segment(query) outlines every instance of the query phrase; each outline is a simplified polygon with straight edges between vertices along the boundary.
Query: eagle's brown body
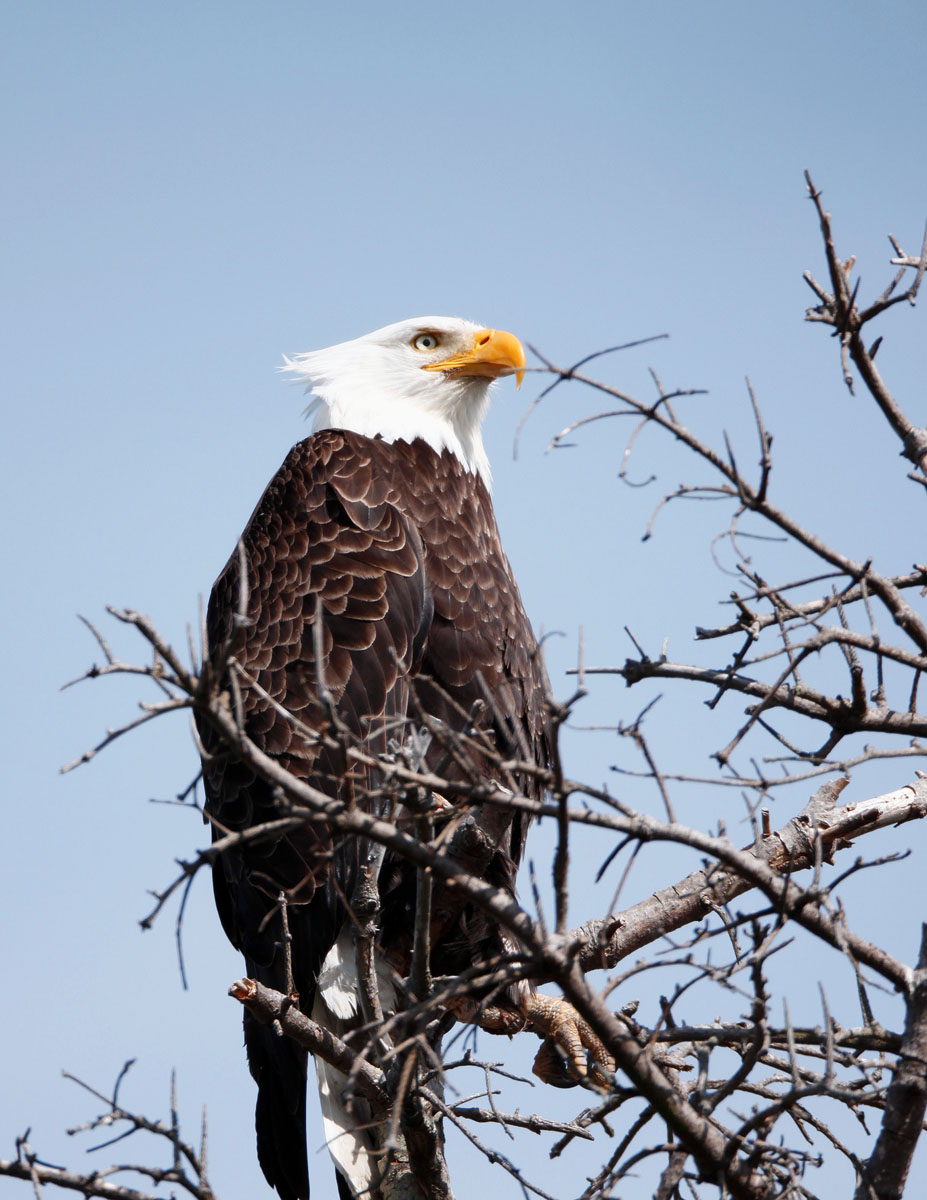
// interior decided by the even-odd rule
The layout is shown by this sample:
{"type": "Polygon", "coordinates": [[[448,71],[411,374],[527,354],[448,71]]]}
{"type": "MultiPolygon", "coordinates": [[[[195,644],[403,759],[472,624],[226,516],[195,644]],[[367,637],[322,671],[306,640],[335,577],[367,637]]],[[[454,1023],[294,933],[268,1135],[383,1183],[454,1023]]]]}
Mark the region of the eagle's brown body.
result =
{"type": "MultiPolygon", "coordinates": [[[[347,762],[340,748],[319,747],[307,732],[329,726],[330,703],[351,740],[376,754],[397,750],[426,713],[453,734],[474,723],[500,755],[542,765],[550,758],[546,680],[535,640],[501,544],[486,485],[447,450],[439,453],[423,440],[390,442],[329,428],[296,445],[267,489],[212,593],[207,616],[211,661],[228,660],[246,732],[258,747],[318,790],[381,812],[385,803],[377,771],[347,762]]],[[[345,920],[344,898],[352,894],[359,850],[322,824],[306,825],[294,834],[225,854],[214,870],[217,903],[226,934],[245,955],[248,973],[274,988],[286,985],[278,921],[271,913],[281,888],[288,895],[294,980],[303,1010],[310,1013],[319,971],[345,920]]],[[[308,1196],[305,1138],[306,1057],[299,1048],[246,1018],[247,1055],[259,1088],[257,1122],[259,1155],[264,1172],[285,1200],[308,1196]]],[[[280,815],[271,788],[233,757],[218,755],[205,764],[206,807],[218,830],[242,830],[280,815]]],[[[438,896],[436,910],[445,914],[432,954],[432,970],[452,974],[503,949],[502,936],[482,916],[438,896]]],[[[395,965],[405,961],[410,945],[415,880],[404,866],[387,859],[380,876],[382,953],[395,965]]],[[[525,823],[497,808],[487,823],[499,840],[485,877],[511,891],[524,846],[525,823]]],[[[492,755],[471,750],[456,768],[440,736],[432,738],[425,761],[451,778],[500,776],[492,755]]],[[[530,796],[540,789],[531,773],[517,782],[530,796]]],[[[202,731],[206,752],[216,747],[206,727],[202,731]]]]}

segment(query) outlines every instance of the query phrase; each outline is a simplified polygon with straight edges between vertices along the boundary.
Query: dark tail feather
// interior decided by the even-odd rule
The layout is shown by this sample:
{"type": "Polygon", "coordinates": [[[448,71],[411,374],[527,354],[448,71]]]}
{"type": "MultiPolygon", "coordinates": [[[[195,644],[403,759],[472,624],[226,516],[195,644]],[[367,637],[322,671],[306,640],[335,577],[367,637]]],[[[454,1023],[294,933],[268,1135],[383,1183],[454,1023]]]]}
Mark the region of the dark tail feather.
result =
{"type": "Polygon", "coordinates": [[[289,1039],[278,1037],[270,1026],[261,1026],[246,1012],[244,1024],[249,1067],[258,1087],[256,1114],[257,1150],[259,1162],[268,1183],[276,1189],[282,1200],[310,1200],[306,1139],[306,1096],[307,1054],[289,1039]]]}
{"type": "Polygon", "coordinates": [[[339,1171],[336,1170],[335,1173],[338,1190],[339,1200],[357,1200],[355,1194],[339,1171]]]}

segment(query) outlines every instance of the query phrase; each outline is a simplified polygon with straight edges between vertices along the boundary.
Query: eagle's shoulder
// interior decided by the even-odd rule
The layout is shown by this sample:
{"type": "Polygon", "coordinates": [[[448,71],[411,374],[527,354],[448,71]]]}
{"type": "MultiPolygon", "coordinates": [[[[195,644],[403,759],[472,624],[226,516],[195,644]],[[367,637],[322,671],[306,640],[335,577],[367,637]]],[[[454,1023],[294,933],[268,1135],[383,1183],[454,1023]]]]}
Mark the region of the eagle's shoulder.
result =
{"type": "Polygon", "coordinates": [[[425,582],[423,545],[414,521],[398,506],[396,484],[380,472],[371,439],[340,431],[321,431],[294,446],[268,486],[210,595],[207,626],[211,656],[233,659],[244,678],[243,702],[251,718],[249,725],[270,752],[292,752],[297,737],[279,711],[281,707],[311,723],[319,719],[319,678],[360,737],[365,723],[385,714],[398,679],[413,669],[431,621],[431,600],[425,582]]]}

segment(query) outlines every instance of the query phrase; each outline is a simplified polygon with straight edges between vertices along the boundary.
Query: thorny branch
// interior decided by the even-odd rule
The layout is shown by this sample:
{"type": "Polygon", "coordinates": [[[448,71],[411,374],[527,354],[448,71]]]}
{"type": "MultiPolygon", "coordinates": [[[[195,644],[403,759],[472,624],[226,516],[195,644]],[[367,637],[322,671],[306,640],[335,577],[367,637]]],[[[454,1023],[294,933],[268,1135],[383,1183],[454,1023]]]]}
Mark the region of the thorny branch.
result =
{"type": "MultiPolygon", "coordinates": [[[[747,586],[731,591],[729,602],[736,609],[736,620],[715,628],[696,626],[698,640],[740,639],[727,664],[701,665],[670,661],[663,652],[651,656],[642,650],[619,666],[585,666],[586,675],[617,674],[631,685],[650,679],[684,680],[712,687],[712,708],[725,696],[740,694],[750,700],[744,722],[714,756],[727,767],[752,732],[761,727],[800,760],[813,766],[832,763],[833,750],[848,737],[880,734],[917,739],[927,732],[927,714],[918,709],[918,681],[927,668],[927,626],[908,596],[927,587],[927,568],[920,562],[904,574],[879,571],[871,557],[833,547],[770,500],[769,481],[773,470],[772,441],[752,386],[747,389],[760,445],[760,475],[756,481],[741,469],[728,439],[722,452],[685,426],[671,404],[681,393],[666,393],[657,378],[658,400],[651,404],[599,381],[550,366],[556,382],[579,381],[621,402],[621,408],[576,422],[558,434],[551,445],[559,445],[584,423],[627,414],[681,442],[717,475],[712,483],[683,483],[657,503],[655,513],[676,497],[728,500],[735,508],[725,535],[737,555],[737,570],[747,586]],[[773,582],[764,577],[739,546],[742,522],[750,515],[817,561],[818,570],[773,582]],[[810,745],[797,746],[774,720],[781,713],[805,718],[808,738],[816,727],[826,731],[810,745]],[[803,665],[837,655],[824,685],[812,682],[802,671],[803,665]],[[888,615],[894,636],[886,637],[876,625],[880,611],[888,615]],[[808,596],[820,584],[828,585],[824,594],[808,596]]],[[[807,185],[821,224],[832,290],[828,291],[807,272],[806,279],[822,303],[807,313],[808,319],[833,326],[843,352],[856,364],[869,392],[903,444],[903,451],[923,473],[927,459],[927,429],[917,428],[894,399],[872,362],[877,345],[866,350],[861,331],[868,322],[903,300],[913,305],[924,276],[927,242],[918,257],[905,254],[892,238],[897,273],[878,299],[865,308],[857,304],[858,287],[850,283],[855,260],[837,257],[830,219],[809,176],[807,185]],[[910,286],[897,291],[906,274],[910,286]]]]}
{"type": "MultiPolygon", "coordinates": [[[[884,757],[922,753],[927,717],[918,707],[918,681],[927,668],[927,629],[913,596],[927,587],[927,565],[912,560],[885,571],[864,547],[834,548],[771,500],[775,461],[758,397],[747,387],[760,457],[755,478],[739,465],[749,459],[727,438],[716,448],[683,424],[679,413],[694,389],[667,390],[653,373],[656,397],[649,402],[581,373],[582,362],[562,370],[541,359],[553,380],[531,408],[562,383],[581,384],[609,397],[610,411],[576,421],[552,440],[558,446],[590,422],[627,415],[636,423],[620,466],[623,480],[646,431],[670,436],[713,472],[710,482],[681,484],[656,506],[683,498],[720,500],[733,506],[725,536],[735,553],[740,582],[729,598],[735,619],[695,634],[706,645],[737,641],[726,660],[705,667],[643,652],[618,667],[579,667],[580,692],[595,673],[616,672],[630,685],[657,678],[712,687],[711,707],[739,694],[748,700],[744,721],[715,756],[724,773],[708,782],[753,792],[754,840],[740,849],[722,832],[703,832],[678,822],[671,787],[696,773],[669,772],[658,762],[639,720],[616,726],[644,758],[640,774],[658,787],[665,821],[640,812],[607,791],[565,778],[559,755],[543,770],[479,743],[478,755],[495,759],[506,788],[485,783],[473,769],[468,733],[454,738],[416,714],[458,769],[451,781],[407,754],[376,755],[347,738],[333,706],[327,728],[313,732],[285,713],[302,735],[327,740],[344,758],[375,767],[382,789],[358,803],[343,803],[295,779],[248,740],[233,687],[222,693],[217,675],[182,660],[147,618],[129,610],[109,610],[143,637],[154,653],[147,666],[124,661],[92,625],[104,661],[84,678],[127,674],[153,681],[158,699],[75,761],[82,764],[122,735],[164,713],[194,709],[207,719],[224,747],[274,786],[280,798],[275,820],[242,833],[221,832],[213,846],[179,862],[177,877],[159,893],[146,925],[205,866],[246,839],[275,838],[306,823],[320,823],[415,866],[421,902],[411,965],[395,981],[401,1011],[383,1014],[368,952],[376,941],[376,896],[357,894],[358,958],[366,983],[365,1025],[342,1040],[315,1024],[290,997],[247,979],[232,985],[231,996],[346,1074],[349,1090],[388,1123],[390,1146],[400,1134],[433,1194],[450,1196],[440,1120],[451,1123],[524,1189],[549,1194],[523,1176],[516,1158],[475,1135],[475,1123],[506,1137],[558,1135],[551,1157],[591,1146],[598,1156],[583,1197],[605,1200],[630,1172],[653,1168],[653,1194],[667,1199],[711,1188],[736,1198],[813,1197],[812,1169],[833,1151],[846,1159],[861,1198],[900,1196],[927,1108],[927,1052],[924,1048],[926,950],[913,968],[853,930],[836,890],[844,877],[891,861],[857,859],[839,876],[832,869],[860,839],[927,815],[927,780],[921,777],[886,795],[837,802],[845,780],[826,783],[795,817],[774,832],[761,806],[770,787],[884,757]],[[484,1064],[485,1091],[452,1100],[446,1091],[473,1060],[441,1064],[440,1045],[455,1000],[475,993],[484,1018],[505,985],[521,979],[556,984],[618,1063],[617,1077],[568,1121],[553,1114],[509,1112],[495,1102],[502,1085],[518,1086],[494,1065],[484,1064]],[[573,833],[583,826],[602,840],[603,871],[619,854],[662,842],[688,846],[701,857],[701,868],[637,903],[566,929],[573,833]],[[496,816],[516,811],[557,830],[553,927],[483,879],[496,816]],[[774,960],[799,928],[844,960],[858,988],[863,1017],[822,994],[820,1025],[775,1021],[774,960]],[[478,963],[458,979],[431,978],[429,909],[451,893],[502,926],[516,949],[496,962],[478,963]],[[754,522],[784,539],[816,566],[770,581],[744,552],[742,540],[757,533],[754,522]],[[656,968],[673,972],[674,988],[646,1020],[635,1002],[612,1009],[613,990],[656,968]],[[827,1115],[836,1109],[882,1117],[873,1153],[836,1135],[827,1115]],[[906,1016],[900,1033],[880,1025],[869,996],[874,979],[899,996],[906,1016]],[[781,779],[751,756],[749,776],[733,764],[761,734],[775,739],[781,779]],[[746,1012],[724,1021],[692,999],[698,983],[746,1005],[746,1012]],[[453,799],[458,815],[437,833],[428,797],[453,799]],[[543,803],[521,795],[514,780],[534,774],[548,791],[543,803]],[[834,760],[836,746],[858,734],[875,740],[834,760]],[[594,971],[621,970],[603,984],[594,971]],[[809,669],[832,659],[830,673],[809,669]]],[[[895,276],[878,298],[861,307],[850,260],[837,256],[831,222],[808,178],[825,248],[830,286],[805,275],[819,303],[807,316],[834,329],[848,386],[851,361],[918,472],[914,481],[927,484],[927,433],[907,418],[872,363],[880,341],[866,349],[861,331],[870,320],[919,292],[927,254],[907,255],[893,239],[895,276]]],[[[142,1197],[100,1174],[78,1176],[40,1163],[24,1141],[0,1173],[102,1196],[142,1197]]],[[[209,1200],[208,1184],[172,1124],[173,1162],[169,1172],[135,1169],[209,1200]]],[[[383,1184],[386,1200],[408,1195],[406,1182],[383,1184]]],[[[556,708],[558,729],[569,714],[570,704],[556,708]]]]}
{"type": "MultiPolygon", "coordinates": [[[[390,822],[329,797],[288,776],[277,763],[261,754],[241,731],[220,695],[203,695],[199,680],[176,671],[173,651],[160,646],[159,683],[172,688],[189,688],[188,703],[204,704],[214,726],[241,757],[277,787],[290,804],[281,806],[283,822],[322,821],[402,855],[463,895],[509,929],[524,951],[518,973],[555,981],[606,1044],[642,1096],[667,1119],[703,1174],[720,1163],[733,1196],[764,1197],[779,1177],[760,1178],[749,1164],[755,1141],[753,1127],[741,1134],[746,1158],[726,1154],[732,1131],[698,1114],[683,1087],[666,1073],[650,1044],[651,1036],[614,1014],[578,971],[613,965],[631,951],[719,909],[751,887],[762,889],[780,920],[791,919],[878,974],[904,993],[910,985],[910,970],[850,931],[830,908],[828,888],[806,889],[794,881],[794,874],[829,859],[852,839],[890,824],[923,816],[927,808],[927,784],[919,781],[892,795],[836,807],[839,788],[829,784],[790,825],[742,852],[727,840],[634,813],[618,811],[603,792],[564,780],[563,791],[598,801],[600,808],[565,806],[561,800],[541,803],[516,794],[479,794],[481,804],[512,806],[540,818],[590,826],[626,839],[680,841],[710,855],[717,865],[624,914],[613,914],[564,938],[552,933],[505,894],[461,868],[450,854],[440,852],[390,822]]],[[[262,996],[272,1004],[266,1018],[279,1021],[283,1031],[352,1076],[356,1088],[388,1107],[382,1074],[375,1067],[358,1067],[356,1052],[318,1029],[282,996],[276,999],[252,981],[242,981],[232,993],[252,1007],[262,996]]],[[[802,1085],[801,1100],[824,1094],[839,1098],[839,1089],[815,1083],[802,1085]]],[[[434,780],[408,765],[402,768],[405,783],[422,787],[434,780]]],[[[870,1088],[863,1098],[854,1092],[854,1102],[881,1103],[881,1090],[870,1088]]],[[[147,636],[149,626],[146,617],[121,615],[147,636]]],[[[195,865],[183,864],[182,878],[210,860],[205,851],[195,865]]],[[[776,1099],[777,1112],[789,1112],[792,1104],[776,1099]]],[[[754,1086],[745,1073],[736,1090],[754,1086]]],[[[494,981],[497,987],[507,971],[503,966],[494,981]]],[[[254,829],[234,837],[261,835],[254,829]]]]}
{"type": "Polygon", "coordinates": [[[170,1147],[171,1165],[163,1168],[137,1163],[119,1163],[85,1172],[71,1171],[45,1162],[29,1144],[29,1131],[16,1140],[16,1157],[12,1160],[0,1160],[0,1175],[31,1182],[36,1196],[41,1197],[45,1185],[78,1192],[85,1197],[100,1197],[106,1200],[157,1200],[157,1195],[116,1181],[113,1177],[131,1174],[147,1178],[155,1188],[168,1185],[198,1200],[216,1200],[208,1179],[206,1160],[207,1134],[206,1118],[204,1113],[199,1151],[181,1137],[177,1117],[176,1084],[172,1077],[170,1123],[150,1119],[125,1107],[119,1100],[119,1090],[133,1062],[124,1064],[109,1097],[66,1072],[64,1076],[107,1106],[104,1112],[81,1125],[67,1131],[71,1135],[104,1130],[109,1134],[105,1140],[90,1148],[94,1151],[105,1149],[140,1134],[150,1134],[170,1147]]]}

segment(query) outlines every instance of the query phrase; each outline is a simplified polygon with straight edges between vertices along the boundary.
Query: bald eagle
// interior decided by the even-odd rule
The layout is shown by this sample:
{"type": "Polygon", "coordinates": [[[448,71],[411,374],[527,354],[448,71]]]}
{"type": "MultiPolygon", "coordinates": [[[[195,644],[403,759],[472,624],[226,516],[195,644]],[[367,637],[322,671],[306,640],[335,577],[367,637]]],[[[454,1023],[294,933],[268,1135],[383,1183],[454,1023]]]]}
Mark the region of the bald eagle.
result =
{"type": "MultiPolygon", "coordinates": [[[[285,369],[313,393],[314,432],[293,448],[262,496],[235,550],[211,591],[207,622],[209,657],[233,698],[248,737],[296,776],[321,791],[380,812],[384,803],[377,768],[349,762],[336,743],[306,737],[306,731],[337,726],[372,758],[397,753],[415,737],[424,766],[458,782],[499,777],[499,757],[546,766],[552,753],[548,686],[539,651],[498,533],[490,495],[490,469],[480,432],[493,380],[523,373],[525,353],[515,336],[459,319],[425,317],[399,322],[352,341],[287,359],[285,369]],[[469,751],[448,754],[447,738],[467,728],[469,751]],[[482,739],[496,754],[471,749],[482,739]]],[[[215,897],[225,933],[244,956],[248,975],[281,991],[287,985],[276,907],[279,892],[287,896],[293,980],[303,1011],[339,1034],[359,1023],[352,922],[347,910],[366,848],[326,827],[308,823],[296,832],[239,846],[223,854],[213,869],[215,897]]],[[[258,1088],[256,1121],[259,1164],[283,1200],[306,1200],[309,1194],[305,1126],[307,1053],[245,1014],[247,1058],[258,1088]]],[[[273,788],[218,744],[207,723],[201,720],[206,806],[217,837],[275,819],[281,809],[273,788]]],[[[316,1063],[325,1128],[342,1198],[379,1195],[370,1135],[341,1099],[345,1077],[320,1060],[316,1063]]],[[[435,974],[453,975],[512,947],[501,930],[449,893],[435,896],[430,967],[435,974]]],[[[408,970],[416,890],[414,870],[387,855],[379,867],[380,931],[377,950],[383,968],[408,970]]],[[[486,818],[495,843],[484,877],[514,895],[516,871],[524,851],[526,820],[497,806],[486,818]]],[[[540,795],[537,773],[515,776],[524,795],[540,795]]],[[[444,825],[458,815],[454,793],[441,798],[444,825]]]]}

